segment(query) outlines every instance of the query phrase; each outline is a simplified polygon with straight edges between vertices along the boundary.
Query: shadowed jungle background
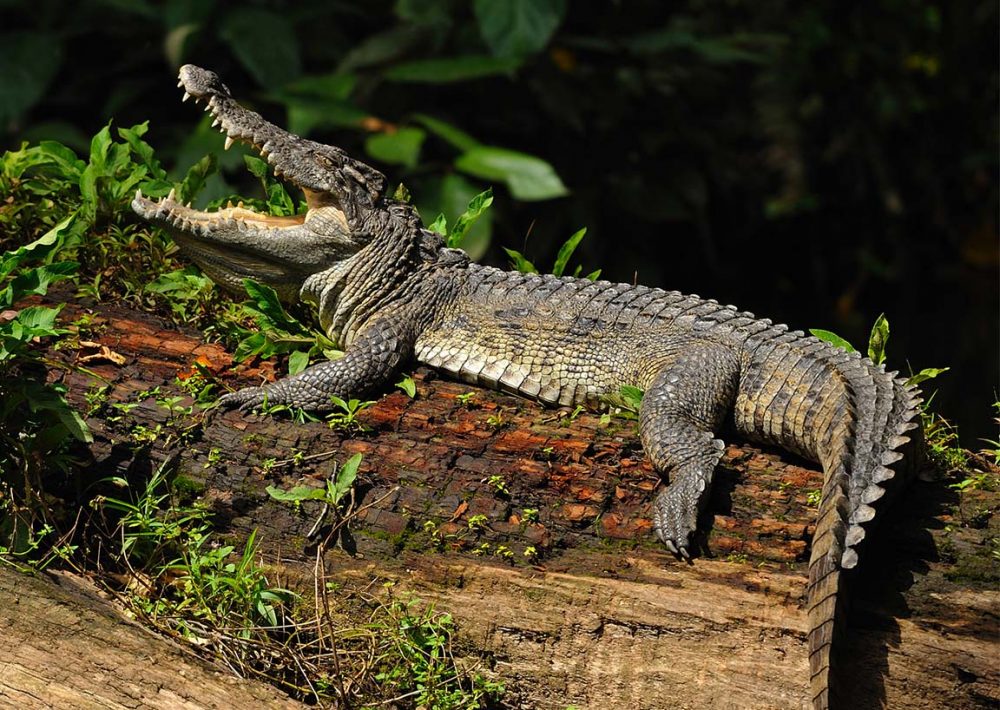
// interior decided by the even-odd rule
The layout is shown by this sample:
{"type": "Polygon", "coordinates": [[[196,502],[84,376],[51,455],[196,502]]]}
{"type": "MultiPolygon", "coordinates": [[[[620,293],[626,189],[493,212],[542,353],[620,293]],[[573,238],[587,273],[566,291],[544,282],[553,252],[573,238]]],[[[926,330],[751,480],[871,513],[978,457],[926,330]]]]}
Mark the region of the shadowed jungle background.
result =
{"type": "Polygon", "coordinates": [[[997,3],[900,0],[792,2],[787,0],[569,2],[565,0],[344,2],[80,1],[38,0],[32,3],[0,1],[0,149],[15,148],[23,141],[57,140],[85,153],[90,137],[111,119],[120,127],[149,120],[147,139],[178,177],[206,153],[218,153],[221,167],[200,202],[255,185],[236,149],[224,154],[221,137],[175,88],[177,66],[191,62],[218,71],[239,99],[294,132],[340,146],[405,184],[427,223],[442,211],[452,220],[476,193],[493,184],[496,201],[467,244],[476,259],[500,265],[508,261],[502,247],[518,249],[547,271],[562,241],[581,227],[589,229],[576,256],[586,273],[600,267],[604,278],[699,293],[802,328],[828,328],[863,346],[872,322],[884,311],[893,327],[888,359],[897,367],[951,367],[937,385],[936,409],[959,424],[965,446],[976,448],[978,437],[997,437],[990,415],[998,386],[997,3]]]}

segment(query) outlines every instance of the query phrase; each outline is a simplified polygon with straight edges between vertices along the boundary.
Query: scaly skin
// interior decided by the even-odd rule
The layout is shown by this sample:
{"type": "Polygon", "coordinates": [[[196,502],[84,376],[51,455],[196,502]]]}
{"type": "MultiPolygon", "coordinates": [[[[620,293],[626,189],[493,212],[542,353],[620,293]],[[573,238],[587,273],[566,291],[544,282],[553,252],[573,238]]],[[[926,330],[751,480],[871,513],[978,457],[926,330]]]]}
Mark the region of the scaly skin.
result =
{"type": "Polygon", "coordinates": [[[222,406],[252,408],[266,401],[317,410],[330,407],[330,396],[356,396],[385,387],[404,364],[414,359],[472,383],[506,390],[552,405],[594,404],[626,384],[645,390],[639,418],[642,443],[668,484],[652,504],[655,532],[670,550],[688,559],[691,537],[724,447],[715,434],[729,415],[742,436],[784,447],[823,464],[825,481],[809,567],[810,664],[814,707],[849,707],[848,684],[838,680],[834,651],[845,615],[845,586],[858,560],[857,547],[894,470],[917,425],[919,393],[866,359],[715,301],[641,286],[507,272],[470,263],[463,251],[445,248],[440,237],[422,228],[413,208],[385,197],[386,178],[338,149],[291,135],[237,104],[215,74],[189,65],[180,70],[181,85],[212,112],[228,139],[250,143],[268,159],[276,174],[304,190],[310,210],[297,218],[273,218],[238,207],[207,214],[176,203],[171,196],[155,203],[138,193],[132,207],[140,216],[171,229],[179,246],[221,286],[239,291],[243,277],[269,284],[287,301],[302,299],[317,306],[322,327],[346,352],[342,359],[312,366],[298,375],[224,396],[222,406]]]}

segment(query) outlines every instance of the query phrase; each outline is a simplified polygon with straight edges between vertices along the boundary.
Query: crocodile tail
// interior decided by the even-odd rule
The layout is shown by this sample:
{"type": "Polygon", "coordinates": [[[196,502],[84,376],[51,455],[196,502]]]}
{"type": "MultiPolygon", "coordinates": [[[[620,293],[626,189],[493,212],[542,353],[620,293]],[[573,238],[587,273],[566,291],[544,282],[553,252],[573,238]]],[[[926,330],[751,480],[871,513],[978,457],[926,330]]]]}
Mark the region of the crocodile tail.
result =
{"type": "Polygon", "coordinates": [[[916,467],[916,456],[908,457],[906,467],[900,465],[905,450],[919,443],[919,414],[921,401],[919,391],[867,359],[839,354],[827,354],[828,364],[844,386],[835,399],[840,402],[825,408],[840,415],[827,418],[818,450],[825,476],[809,565],[808,597],[809,631],[808,642],[813,703],[817,710],[854,706],[849,696],[850,681],[843,678],[837,654],[847,617],[851,571],[858,563],[857,545],[865,538],[865,527],[876,515],[875,502],[883,498],[888,490],[899,491],[902,485],[885,486],[888,482],[913,472],[916,467]]]}

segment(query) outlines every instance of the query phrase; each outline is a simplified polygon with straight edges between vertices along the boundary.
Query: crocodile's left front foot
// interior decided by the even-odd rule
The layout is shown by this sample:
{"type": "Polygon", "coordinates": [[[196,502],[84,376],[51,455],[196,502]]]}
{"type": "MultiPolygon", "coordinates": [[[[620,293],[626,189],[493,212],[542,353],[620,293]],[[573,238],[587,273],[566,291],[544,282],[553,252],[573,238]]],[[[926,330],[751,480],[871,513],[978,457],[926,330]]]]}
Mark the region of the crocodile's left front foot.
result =
{"type": "Polygon", "coordinates": [[[265,388],[256,386],[244,388],[224,395],[218,400],[218,407],[223,410],[234,409],[238,409],[243,412],[247,412],[264,404],[267,399],[265,388]]]}

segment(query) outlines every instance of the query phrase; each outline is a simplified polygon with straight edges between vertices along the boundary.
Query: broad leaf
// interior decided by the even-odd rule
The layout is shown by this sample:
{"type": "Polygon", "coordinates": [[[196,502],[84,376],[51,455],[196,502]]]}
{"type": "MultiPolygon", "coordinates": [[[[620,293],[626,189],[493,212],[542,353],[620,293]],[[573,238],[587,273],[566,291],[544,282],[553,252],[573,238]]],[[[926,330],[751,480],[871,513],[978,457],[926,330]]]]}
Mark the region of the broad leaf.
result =
{"type": "Polygon", "coordinates": [[[219,33],[222,39],[227,42],[238,59],[263,88],[273,91],[300,75],[299,45],[287,15],[263,9],[242,7],[233,9],[226,13],[219,33]]]}
{"type": "Polygon", "coordinates": [[[556,276],[562,276],[566,266],[573,253],[588,230],[584,227],[579,230],[568,238],[566,242],[560,248],[553,266],[552,273],[556,276]]]}
{"type": "Polygon", "coordinates": [[[566,0],[475,0],[474,9],[480,32],[493,53],[499,57],[519,57],[535,53],[544,48],[564,17],[566,8],[566,0]]]}
{"type": "Polygon", "coordinates": [[[415,167],[418,161],[421,147],[426,136],[425,131],[419,128],[411,127],[404,127],[392,133],[382,133],[369,136],[365,142],[365,151],[372,157],[383,162],[393,164],[400,164],[411,168],[415,167]]]}
{"type": "Polygon", "coordinates": [[[516,151],[490,146],[478,146],[467,151],[455,161],[455,166],[462,171],[487,180],[503,180],[508,186],[513,196],[518,199],[528,201],[552,199],[569,193],[551,165],[540,158],[516,151]]]}
{"type": "Polygon", "coordinates": [[[514,58],[499,58],[484,56],[462,56],[462,57],[416,60],[397,64],[386,71],[383,78],[391,81],[434,84],[464,81],[497,75],[511,75],[520,66],[521,60],[514,58]]]}
{"type": "Polygon", "coordinates": [[[850,343],[840,336],[830,331],[819,329],[809,329],[810,334],[820,339],[844,350],[848,352],[855,352],[856,350],[850,343]]]}
{"type": "Polygon", "coordinates": [[[870,359],[877,365],[884,363],[886,357],[885,352],[890,333],[888,322],[884,314],[880,314],[873,326],[870,334],[868,352],[870,359]]]}

